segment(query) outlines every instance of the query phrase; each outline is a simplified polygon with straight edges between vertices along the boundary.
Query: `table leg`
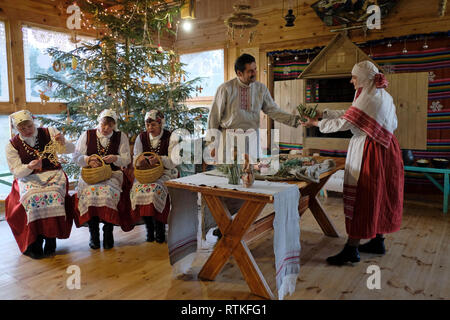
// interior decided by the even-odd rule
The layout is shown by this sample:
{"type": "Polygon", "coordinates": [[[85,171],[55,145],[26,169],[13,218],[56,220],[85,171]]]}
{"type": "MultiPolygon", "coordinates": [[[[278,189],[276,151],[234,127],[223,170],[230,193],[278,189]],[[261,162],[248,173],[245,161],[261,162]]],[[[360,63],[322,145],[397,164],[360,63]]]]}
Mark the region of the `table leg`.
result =
{"type": "Polygon", "coordinates": [[[444,214],[447,214],[448,210],[448,205],[449,187],[449,175],[450,174],[446,173],[444,175],[444,191],[443,208],[444,214]]]}
{"type": "Polygon", "coordinates": [[[264,278],[245,243],[242,239],[249,228],[262,211],[266,203],[254,201],[245,201],[233,220],[223,201],[217,196],[207,195],[203,195],[206,202],[209,207],[211,212],[217,223],[222,235],[214,250],[202,268],[198,276],[200,279],[209,280],[214,280],[232,254],[234,257],[252,293],[267,299],[273,299],[274,296],[264,278]]]}
{"type": "Polygon", "coordinates": [[[309,200],[308,207],[318,223],[325,235],[332,237],[340,237],[335,227],[323,208],[318,199],[318,195],[320,191],[331,176],[329,176],[322,180],[317,184],[311,184],[307,187],[301,191],[300,200],[301,201],[302,196],[309,195],[309,200]]]}

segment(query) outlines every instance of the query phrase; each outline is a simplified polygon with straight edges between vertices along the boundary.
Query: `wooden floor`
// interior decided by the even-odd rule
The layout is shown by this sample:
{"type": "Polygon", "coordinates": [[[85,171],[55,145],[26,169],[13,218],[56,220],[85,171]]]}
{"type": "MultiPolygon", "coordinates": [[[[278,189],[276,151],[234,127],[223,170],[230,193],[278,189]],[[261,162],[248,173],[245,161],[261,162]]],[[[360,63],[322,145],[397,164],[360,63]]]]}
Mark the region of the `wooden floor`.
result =
{"type": "MultiPolygon", "coordinates": [[[[168,256],[167,244],[145,243],[145,226],[139,226],[129,233],[125,233],[115,228],[116,247],[108,251],[88,249],[88,228],[73,229],[70,239],[58,241],[57,255],[43,260],[33,260],[20,254],[7,222],[1,221],[0,229],[0,299],[260,299],[251,294],[236,264],[230,259],[215,281],[197,281],[196,276],[205,257],[205,253],[195,262],[192,275],[178,278],[172,277],[168,256]],[[65,272],[70,265],[79,265],[81,272],[81,290],[68,290],[65,284],[69,275],[65,272]]],[[[309,212],[305,213],[301,220],[301,269],[295,293],[285,299],[450,299],[450,215],[443,216],[440,202],[430,206],[420,202],[406,201],[405,206],[403,224],[400,231],[386,236],[388,253],[382,257],[361,253],[361,262],[354,266],[336,267],[326,265],[325,258],[340,251],[345,241],[342,207],[342,198],[330,197],[322,201],[341,234],[341,238],[329,238],[324,236],[309,212]],[[368,290],[366,283],[369,276],[365,271],[369,265],[378,265],[381,269],[381,289],[368,290]]],[[[254,257],[271,288],[275,292],[273,237],[269,235],[249,245],[254,257]]]]}

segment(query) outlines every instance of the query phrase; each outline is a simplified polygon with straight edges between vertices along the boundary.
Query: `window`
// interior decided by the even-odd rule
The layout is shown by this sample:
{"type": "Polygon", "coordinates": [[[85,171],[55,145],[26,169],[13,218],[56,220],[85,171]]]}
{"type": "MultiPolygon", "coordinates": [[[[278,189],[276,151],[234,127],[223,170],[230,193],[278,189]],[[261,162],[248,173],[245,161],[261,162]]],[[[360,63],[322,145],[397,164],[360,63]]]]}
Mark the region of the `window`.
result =
{"type": "Polygon", "coordinates": [[[0,21],[0,102],[9,102],[9,93],[8,78],[7,55],[6,46],[6,42],[5,23],[2,21],[0,21]]]}
{"type": "MultiPolygon", "coordinates": [[[[26,102],[40,102],[40,94],[39,90],[44,91],[48,90],[45,94],[51,97],[51,91],[47,86],[35,84],[35,81],[27,79],[33,78],[37,73],[47,73],[63,79],[68,74],[62,69],[57,73],[53,68],[53,62],[51,57],[47,54],[46,50],[51,47],[55,47],[59,49],[67,52],[76,48],[75,43],[71,42],[71,35],[66,33],[52,31],[33,27],[25,26],[22,28],[23,36],[26,86],[26,102]]],[[[77,39],[84,41],[92,41],[91,38],[77,36],[77,39]]],[[[52,98],[50,101],[55,102],[52,98]]]]}
{"type": "Polygon", "coordinates": [[[182,54],[180,57],[180,62],[185,64],[184,69],[186,72],[186,80],[191,80],[198,77],[202,78],[199,84],[202,89],[194,94],[194,97],[203,98],[208,98],[212,99],[215,94],[217,89],[224,81],[224,52],[223,48],[218,50],[206,51],[189,54],[182,54]]]}

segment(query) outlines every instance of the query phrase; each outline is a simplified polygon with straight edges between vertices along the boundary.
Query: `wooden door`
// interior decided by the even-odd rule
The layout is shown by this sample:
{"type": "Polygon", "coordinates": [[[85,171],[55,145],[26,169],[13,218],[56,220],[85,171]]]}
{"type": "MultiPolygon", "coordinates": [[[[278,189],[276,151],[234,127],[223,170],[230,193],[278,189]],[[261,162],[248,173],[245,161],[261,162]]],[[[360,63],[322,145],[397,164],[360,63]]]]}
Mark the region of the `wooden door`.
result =
{"type": "MultiPolygon", "coordinates": [[[[298,115],[297,107],[300,103],[304,103],[304,80],[297,79],[295,80],[276,81],[274,87],[274,99],[281,109],[293,115],[298,115]]],[[[274,128],[280,130],[280,143],[297,144],[303,144],[303,134],[301,128],[294,128],[275,121],[274,128]]]]}
{"type": "Polygon", "coordinates": [[[427,140],[427,120],[428,98],[428,72],[421,72],[419,73],[400,73],[385,75],[389,83],[387,91],[392,95],[396,109],[398,121],[398,125],[397,129],[394,133],[397,138],[402,149],[411,149],[426,150],[427,140]]]}

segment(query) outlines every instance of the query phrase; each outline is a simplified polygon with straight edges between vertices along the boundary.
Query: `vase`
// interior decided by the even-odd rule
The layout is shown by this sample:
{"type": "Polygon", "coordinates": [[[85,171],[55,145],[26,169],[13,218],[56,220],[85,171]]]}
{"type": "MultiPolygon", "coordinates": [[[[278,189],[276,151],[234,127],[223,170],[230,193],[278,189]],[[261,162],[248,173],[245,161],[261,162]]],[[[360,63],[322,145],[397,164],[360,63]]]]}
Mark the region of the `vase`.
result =
{"type": "Polygon", "coordinates": [[[255,176],[253,170],[249,169],[244,172],[242,176],[242,180],[244,188],[249,188],[253,185],[255,180],[255,176]]]}
{"type": "Polygon", "coordinates": [[[406,149],[404,150],[402,150],[402,156],[404,164],[405,165],[413,165],[414,163],[414,156],[412,150],[406,149]]]}
{"type": "Polygon", "coordinates": [[[234,185],[238,185],[240,180],[240,168],[238,164],[230,164],[228,170],[228,183],[234,185]]]}

